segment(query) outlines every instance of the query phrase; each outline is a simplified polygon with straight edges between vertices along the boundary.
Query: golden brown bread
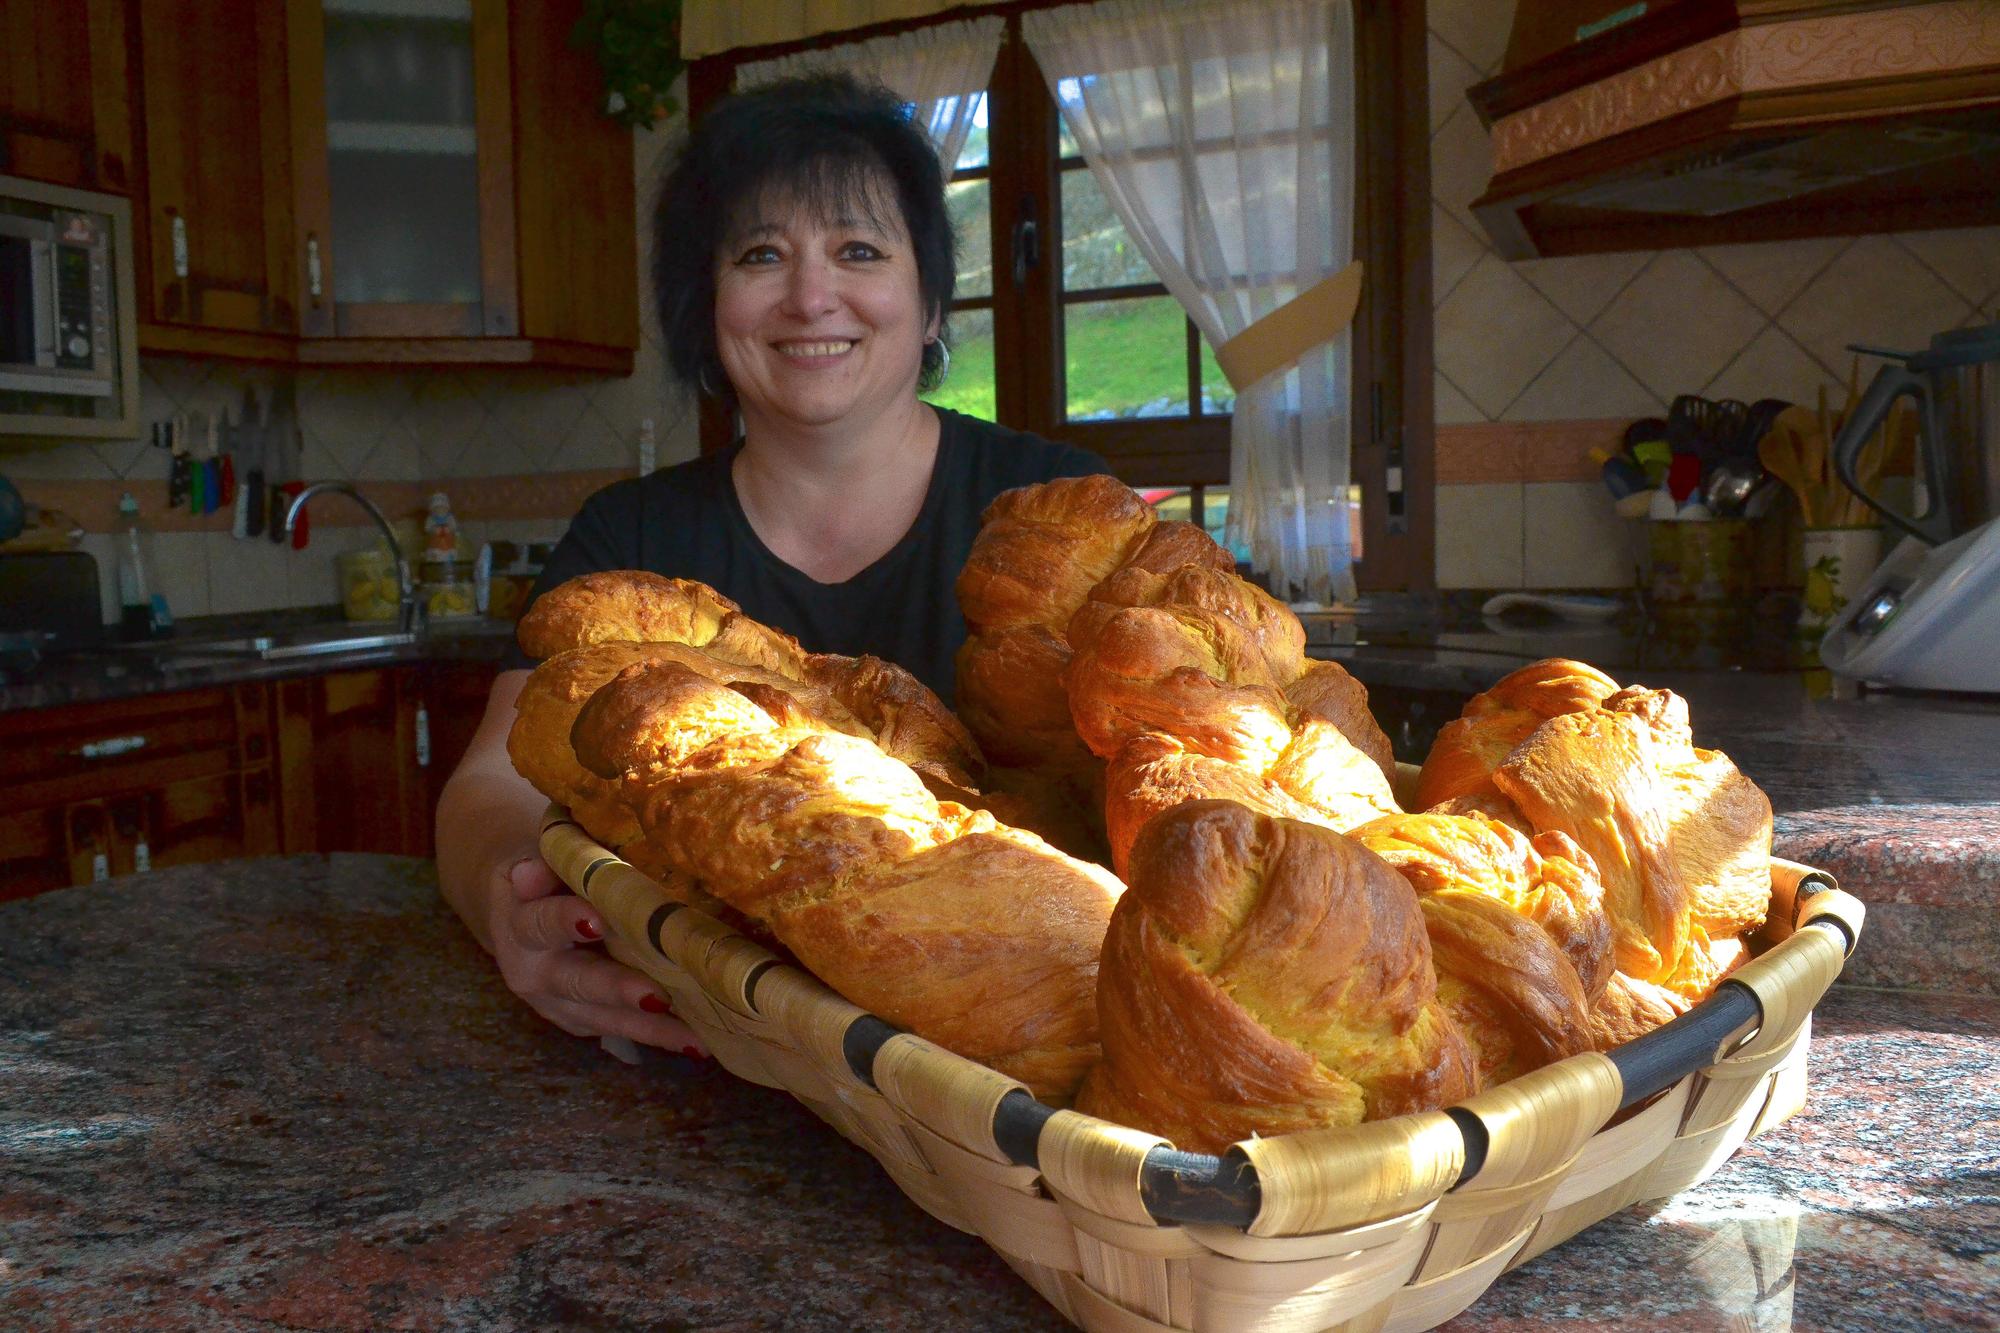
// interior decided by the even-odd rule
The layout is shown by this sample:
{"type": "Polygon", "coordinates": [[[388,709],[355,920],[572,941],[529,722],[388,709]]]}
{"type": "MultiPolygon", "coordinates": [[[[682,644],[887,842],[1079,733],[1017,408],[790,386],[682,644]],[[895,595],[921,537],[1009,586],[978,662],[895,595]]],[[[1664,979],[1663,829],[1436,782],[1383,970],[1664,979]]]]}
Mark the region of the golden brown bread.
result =
{"type": "Polygon", "coordinates": [[[1684,703],[1670,692],[1635,687],[1617,692],[1590,710],[1556,716],[1538,727],[1493,772],[1493,783],[1536,830],[1565,832],[1588,852],[1604,885],[1606,908],[1613,921],[1618,969],[1639,980],[1688,991],[1702,987],[1708,971],[1697,964],[1709,941],[1760,925],[1768,899],[1772,819],[1768,799],[1721,754],[1693,747],[1684,703]]]}
{"type": "Polygon", "coordinates": [[[1457,797],[1495,796],[1491,773],[1521,741],[1549,718],[1593,708],[1619,689],[1618,683],[1590,666],[1570,659],[1550,658],[1517,669],[1468,702],[1460,717],[1442,726],[1421,769],[1413,808],[1428,810],[1457,797]]]}
{"type": "Polygon", "coordinates": [[[1123,565],[1157,523],[1151,508],[1130,488],[1106,475],[1056,480],[1003,493],[988,506],[956,588],[969,636],[957,655],[955,699],[960,714],[992,762],[1012,767],[1082,767],[1088,757],[1074,735],[1062,682],[1071,653],[1065,635],[1069,620],[1096,584],[1123,565]]]}
{"type": "Polygon", "coordinates": [[[1303,629],[1289,609],[1243,579],[1202,564],[1185,564],[1161,574],[1135,560],[1099,585],[1071,621],[1069,636],[1076,653],[1068,675],[1072,714],[1086,745],[1110,762],[1106,783],[1106,819],[1114,866],[1123,866],[1133,837],[1148,819],[1176,801],[1207,795],[1241,800],[1259,809],[1345,829],[1398,810],[1387,780],[1393,763],[1388,741],[1366,709],[1364,690],[1336,664],[1306,660],[1303,629]]]}
{"type": "Polygon", "coordinates": [[[1104,1057],[1078,1092],[1077,1109],[1163,1135],[1185,1150],[1219,1152],[1238,1140],[1446,1106],[1475,1090],[1472,1054],[1437,995],[1428,939],[1413,890],[1382,859],[1323,826],[1261,815],[1229,800],[1184,803],[1149,822],[1131,850],[1131,886],[1114,912],[1104,948],[1099,995],[1104,1057]]]}
{"type": "Polygon", "coordinates": [[[568,748],[568,731],[584,699],[626,664],[669,656],[713,679],[753,681],[786,689],[833,729],[870,737],[941,789],[975,790],[984,773],[984,762],[969,734],[935,695],[902,668],[875,658],[805,653],[794,639],[744,616],[733,602],[700,583],[633,571],[605,571],[571,579],[539,598],[518,632],[524,650],[546,659],[523,688],[508,748],[518,770],[550,798],[569,805],[581,824],[601,840],[637,831],[628,814],[622,828],[601,804],[602,791],[576,763],[568,748]]]}
{"type": "Polygon", "coordinates": [[[1098,950],[1120,883],[1106,871],[1065,856],[1030,834],[931,794],[913,770],[866,739],[829,728],[788,691],[765,684],[718,682],[674,660],[628,666],[582,708],[571,732],[576,755],[592,773],[619,781],[626,801],[639,810],[647,844],[674,868],[769,930],[824,982],[884,1019],[1027,1083],[1039,1097],[1065,1101],[1097,1054],[1094,997],[1098,950]]]}
{"type": "Polygon", "coordinates": [[[796,678],[803,674],[804,652],[793,638],[742,615],[737,604],[702,583],[632,570],[594,572],[574,578],[539,596],[517,626],[517,640],[526,655],[541,661],[563,651],[608,641],[679,643],[707,649],[712,656],[796,678]]]}
{"type": "Polygon", "coordinates": [[[1482,1088],[1593,1047],[1592,1012],[1612,973],[1612,931],[1588,856],[1562,833],[1547,833],[1531,838],[1491,818],[1424,813],[1389,816],[1353,830],[1352,837],[1398,870],[1417,892],[1426,920],[1441,997],[1475,1051],[1482,1088]]]}

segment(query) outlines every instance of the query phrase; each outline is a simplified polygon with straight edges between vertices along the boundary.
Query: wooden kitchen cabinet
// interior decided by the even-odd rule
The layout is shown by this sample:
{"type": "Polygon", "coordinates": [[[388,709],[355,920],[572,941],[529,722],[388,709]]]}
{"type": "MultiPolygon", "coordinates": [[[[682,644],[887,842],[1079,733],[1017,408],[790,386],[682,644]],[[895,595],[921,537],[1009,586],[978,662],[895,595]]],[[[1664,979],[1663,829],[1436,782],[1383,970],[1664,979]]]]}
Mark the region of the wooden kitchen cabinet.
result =
{"type": "Polygon", "coordinates": [[[141,349],[311,364],[529,364],[627,374],[638,342],[632,134],[597,112],[601,80],[593,59],[566,43],[582,0],[442,0],[422,6],[371,0],[127,0],[146,175],[141,285],[152,303],[140,330],[141,349]]]}
{"type": "Polygon", "coordinates": [[[275,853],[280,845],[271,688],[259,681],[240,685],[0,715],[0,748],[10,759],[0,782],[0,900],[174,864],[275,853]]]}
{"type": "Polygon", "coordinates": [[[0,173],[76,188],[125,194],[130,188],[133,158],[127,79],[126,13],[123,0],[0,0],[0,173]]]}
{"type": "Polygon", "coordinates": [[[173,865],[291,852],[357,851],[429,856],[437,796],[477,727],[496,667],[487,663],[440,662],[361,670],[0,714],[0,749],[9,759],[0,781],[0,900],[173,865]]]}
{"type": "Polygon", "coordinates": [[[291,174],[285,133],[284,28],[282,10],[261,0],[133,0],[136,129],[143,165],[138,187],[141,240],[134,253],[142,305],[141,350],[202,350],[201,333],[261,337],[266,354],[280,355],[299,328],[292,270],[291,174]]]}
{"type": "Polygon", "coordinates": [[[425,856],[432,854],[435,805],[442,784],[462,757],[480,717],[495,669],[491,664],[437,663],[340,672],[282,681],[278,693],[278,739],[284,851],[353,851],[425,856]]]}

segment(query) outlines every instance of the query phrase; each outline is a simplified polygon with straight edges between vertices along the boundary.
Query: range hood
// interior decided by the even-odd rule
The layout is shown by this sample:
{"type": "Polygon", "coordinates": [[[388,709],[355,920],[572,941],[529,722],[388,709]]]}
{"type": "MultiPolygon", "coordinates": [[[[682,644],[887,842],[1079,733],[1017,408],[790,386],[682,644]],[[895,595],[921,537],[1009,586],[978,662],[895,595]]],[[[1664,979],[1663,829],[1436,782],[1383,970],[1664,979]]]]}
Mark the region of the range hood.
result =
{"type": "Polygon", "coordinates": [[[1467,92],[1492,135],[1495,165],[1490,185],[1471,207],[1504,257],[1514,258],[2000,223],[2000,0],[1909,0],[1903,3],[1854,3],[1849,0],[1519,0],[1502,73],[1467,92]]]}

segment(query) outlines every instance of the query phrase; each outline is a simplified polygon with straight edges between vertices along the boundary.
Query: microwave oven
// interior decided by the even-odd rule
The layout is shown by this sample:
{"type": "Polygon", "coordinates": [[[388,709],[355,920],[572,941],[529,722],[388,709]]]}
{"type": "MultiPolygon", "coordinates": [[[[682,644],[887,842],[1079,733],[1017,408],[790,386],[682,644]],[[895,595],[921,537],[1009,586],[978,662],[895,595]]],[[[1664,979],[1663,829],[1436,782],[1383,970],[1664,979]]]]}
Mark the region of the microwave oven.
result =
{"type": "Polygon", "coordinates": [[[123,198],[0,175],[0,441],[75,438],[139,438],[139,388],[130,204],[123,198]]]}

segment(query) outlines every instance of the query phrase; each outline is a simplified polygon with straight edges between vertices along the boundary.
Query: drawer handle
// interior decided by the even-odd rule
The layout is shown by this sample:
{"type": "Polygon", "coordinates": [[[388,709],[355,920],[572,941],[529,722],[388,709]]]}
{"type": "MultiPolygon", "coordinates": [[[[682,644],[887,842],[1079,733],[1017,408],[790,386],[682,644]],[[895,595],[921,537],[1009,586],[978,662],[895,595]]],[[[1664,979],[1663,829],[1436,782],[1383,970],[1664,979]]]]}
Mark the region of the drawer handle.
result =
{"type": "Polygon", "coordinates": [[[116,756],[143,749],[147,743],[145,735],[131,735],[104,739],[87,743],[72,752],[75,757],[90,760],[116,756]]]}

